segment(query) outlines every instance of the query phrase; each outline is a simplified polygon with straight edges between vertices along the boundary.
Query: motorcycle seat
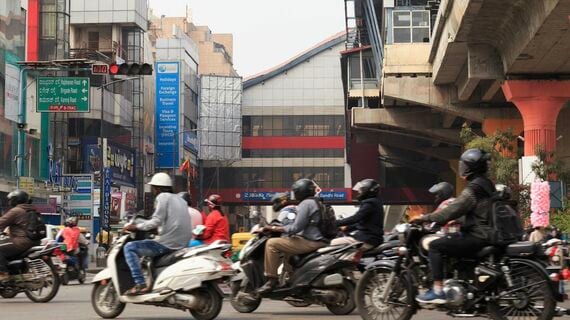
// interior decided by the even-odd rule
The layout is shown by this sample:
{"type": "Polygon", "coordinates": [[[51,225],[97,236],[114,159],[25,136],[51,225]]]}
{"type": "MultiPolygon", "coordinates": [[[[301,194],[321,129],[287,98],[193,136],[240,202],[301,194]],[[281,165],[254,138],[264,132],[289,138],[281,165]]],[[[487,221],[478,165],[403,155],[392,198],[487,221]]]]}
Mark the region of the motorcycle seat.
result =
{"type": "Polygon", "coordinates": [[[320,255],[321,255],[321,253],[317,251],[315,252],[311,252],[306,254],[291,256],[289,260],[289,262],[293,267],[298,268],[305,264],[308,261],[320,255]]]}
{"type": "Polygon", "coordinates": [[[396,240],[391,240],[393,241],[386,242],[376,247],[364,252],[364,256],[375,256],[381,254],[385,251],[389,249],[391,249],[400,245],[400,241],[396,240]]]}
{"type": "Polygon", "coordinates": [[[43,250],[44,246],[34,246],[32,247],[19,255],[18,255],[16,259],[19,259],[27,257],[27,256],[33,252],[34,252],[38,251],[43,250]]]}
{"type": "Polygon", "coordinates": [[[510,256],[529,256],[535,254],[537,251],[537,247],[536,243],[529,241],[521,241],[508,245],[505,251],[505,255],[510,256]]]}
{"type": "Polygon", "coordinates": [[[499,253],[498,252],[498,248],[494,246],[487,246],[483,248],[477,253],[477,258],[482,259],[493,254],[499,253]]]}
{"type": "Polygon", "coordinates": [[[167,254],[155,257],[153,261],[153,267],[156,268],[165,267],[173,264],[178,261],[182,259],[185,254],[189,251],[189,248],[184,248],[179,250],[168,253],[167,254]]]}

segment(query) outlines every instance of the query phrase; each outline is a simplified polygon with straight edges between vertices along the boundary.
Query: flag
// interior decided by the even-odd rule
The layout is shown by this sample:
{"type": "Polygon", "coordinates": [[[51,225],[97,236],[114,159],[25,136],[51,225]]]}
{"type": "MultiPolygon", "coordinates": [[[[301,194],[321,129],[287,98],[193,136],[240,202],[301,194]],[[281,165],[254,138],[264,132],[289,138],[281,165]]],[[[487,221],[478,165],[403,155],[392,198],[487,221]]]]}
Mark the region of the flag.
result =
{"type": "Polygon", "coordinates": [[[183,172],[189,169],[190,165],[190,163],[188,159],[186,159],[180,167],[179,170],[181,172],[183,172]]]}

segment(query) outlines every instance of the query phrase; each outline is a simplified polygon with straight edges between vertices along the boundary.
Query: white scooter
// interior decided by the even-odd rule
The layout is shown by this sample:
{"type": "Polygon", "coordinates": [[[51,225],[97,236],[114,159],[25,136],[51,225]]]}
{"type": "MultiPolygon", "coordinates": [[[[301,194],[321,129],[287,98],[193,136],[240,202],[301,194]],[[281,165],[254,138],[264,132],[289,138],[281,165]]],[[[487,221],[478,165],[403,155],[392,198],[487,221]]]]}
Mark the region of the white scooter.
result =
{"type": "MultiPolygon", "coordinates": [[[[184,311],[189,310],[194,318],[200,320],[208,320],[216,318],[221,311],[223,300],[223,294],[217,284],[225,281],[234,274],[229,256],[231,245],[215,243],[210,245],[184,249],[153,259],[143,258],[142,266],[148,283],[152,285],[150,293],[134,296],[122,294],[135,285],[123,253],[123,247],[129,242],[134,240],[135,234],[128,234],[118,238],[110,250],[107,259],[107,268],[98,273],[92,281],[94,285],[92,292],[92,305],[96,313],[103,318],[115,318],[121,314],[127,303],[141,304],[175,308],[184,311]]],[[[140,234],[135,236],[140,239],[140,234]]]]}

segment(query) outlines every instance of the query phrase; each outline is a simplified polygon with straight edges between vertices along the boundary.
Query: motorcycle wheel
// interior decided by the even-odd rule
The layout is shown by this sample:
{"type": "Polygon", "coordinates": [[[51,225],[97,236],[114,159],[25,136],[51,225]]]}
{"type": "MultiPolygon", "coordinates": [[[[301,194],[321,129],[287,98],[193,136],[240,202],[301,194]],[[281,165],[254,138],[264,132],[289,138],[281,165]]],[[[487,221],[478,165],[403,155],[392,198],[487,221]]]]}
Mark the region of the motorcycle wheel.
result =
{"type": "Polygon", "coordinates": [[[5,299],[11,299],[17,296],[19,292],[17,290],[9,289],[5,289],[1,291],[0,292],[0,296],[5,299]]]}
{"type": "Polygon", "coordinates": [[[207,285],[191,291],[191,293],[196,295],[200,297],[203,302],[198,309],[191,309],[190,312],[196,320],[209,320],[213,319],[217,317],[221,311],[223,302],[223,297],[219,294],[217,290],[210,285],[207,285]]]}
{"type": "Polygon", "coordinates": [[[64,285],[68,285],[70,280],[69,277],[70,279],[68,272],[67,274],[67,270],[62,276],[61,274],[61,284],[64,285]]]}
{"type": "Polygon", "coordinates": [[[123,311],[126,305],[125,303],[120,302],[118,293],[115,289],[112,281],[108,281],[106,284],[96,283],[93,288],[91,298],[92,306],[95,312],[101,317],[106,319],[110,319],[118,317],[123,311]]]}
{"type": "Polygon", "coordinates": [[[56,295],[59,289],[60,285],[60,278],[54,265],[48,260],[47,262],[43,262],[49,267],[50,274],[42,278],[42,287],[38,289],[30,290],[25,290],[25,295],[32,301],[38,303],[45,303],[51,301],[56,295]]]}
{"type": "Polygon", "coordinates": [[[552,319],[556,311],[556,304],[553,292],[550,286],[550,279],[542,272],[532,265],[519,260],[510,260],[509,265],[511,274],[512,284],[510,286],[504,278],[498,286],[498,291],[499,295],[503,292],[510,292],[510,294],[504,296],[503,299],[499,298],[496,302],[488,305],[489,318],[496,320],[518,319],[527,320],[548,320],[552,319]]]}
{"type": "Polygon", "coordinates": [[[238,295],[241,291],[241,281],[235,281],[230,284],[232,293],[230,297],[230,303],[235,310],[241,313],[249,313],[253,312],[258,308],[261,303],[262,299],[261,297],[252,298],[252,301],[239,301],[238,295]]]}
{"type": "Polygon", "coordinates": [[[345,290],[347,294],[347,299],[339,304],[326,304],[326,308],[332,313],[336,315],[347,315],[353,312],[356,307],[354,300],[354,292],[355,288],[353,283],[349,281],[345,280],[343,283],[343,290],[345,290]]]}
{"type": "Polygon", "coordinates": [[[298,301],[287,301],[285,302],[294,307],[302,308],[300,307],[307,307],[311,305],[311,303],[298,301]]]}
{"type": "Polygon", "coordinates": [[[415,298],[416,292],[412,284],[406,278],[401,276],[396,278],[392,285],[392,290],[388,303],[383,303],[382,294],[387,285],[391,272],[391,268],[379,268],[366,271],[362,276],[357,285],[355,291],[355,299],[359,314],[365,320],[382,320],[386,319],[407,320],[411,319],[415,312],[416,308],[415,298]]]}

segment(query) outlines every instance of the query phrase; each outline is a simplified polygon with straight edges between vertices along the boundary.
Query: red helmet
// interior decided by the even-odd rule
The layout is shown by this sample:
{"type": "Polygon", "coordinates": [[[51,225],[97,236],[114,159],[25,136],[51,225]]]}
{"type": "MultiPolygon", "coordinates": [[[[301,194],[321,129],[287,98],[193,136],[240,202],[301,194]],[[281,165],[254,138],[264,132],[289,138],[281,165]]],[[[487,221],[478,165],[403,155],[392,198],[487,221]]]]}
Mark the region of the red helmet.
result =
{"type": "Polygon", "coordinates": [[[208,197],[208,198],[204,200],[204,202],[210,209],[221,206],[223,202],[222,203],[222,198],[220,195],[216,194],[213,194],[208,197]]]}

